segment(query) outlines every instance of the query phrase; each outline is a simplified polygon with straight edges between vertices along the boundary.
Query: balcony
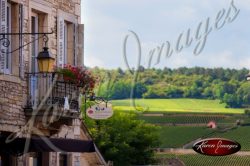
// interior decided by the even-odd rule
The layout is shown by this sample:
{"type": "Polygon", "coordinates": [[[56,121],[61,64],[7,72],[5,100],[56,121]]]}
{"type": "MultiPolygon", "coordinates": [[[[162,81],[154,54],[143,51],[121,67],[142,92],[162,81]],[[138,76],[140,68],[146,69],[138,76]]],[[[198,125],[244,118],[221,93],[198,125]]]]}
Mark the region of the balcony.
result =
{"type": "Polygon", "coordinates": [[[62,118],[75,118],[79,117],[80,113],[79,108],[79,96],[80,94],[79,87],[72,83],[63,80],[63,77],[56,73],[26,73],[27,82],[28,88],[28,96],[27,103],[25,109],[25,115],[29,117],[30,116],[44,116],[45,114],[49,116],[59,116],[62,118]]]}

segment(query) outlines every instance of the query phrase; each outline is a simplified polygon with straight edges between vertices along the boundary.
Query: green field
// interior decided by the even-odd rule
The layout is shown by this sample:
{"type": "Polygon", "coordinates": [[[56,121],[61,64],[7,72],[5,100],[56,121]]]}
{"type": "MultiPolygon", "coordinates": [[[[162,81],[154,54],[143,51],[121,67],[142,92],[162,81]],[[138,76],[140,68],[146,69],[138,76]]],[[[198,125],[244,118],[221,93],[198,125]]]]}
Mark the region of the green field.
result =
{"type": "MultiPolygon", "coordinates": [[[[161,144],[160,144],[159,148],[181,148],[186,144],[191,142],[199,138],[204,138],[225,138],[239,142],[241,145],[241,150],[245,151],[249,151],[250,149],[250,126],[241,126],[235,127],[235,124],[228,124],[221,126],[223,125],[218,126],[218,129],[210,129],[205,127],[191,126],[160,126],[160,128],[159,132],[161,144]],[[228,130],[224,130],[223,128],[228,128],[228,130]]],[[[192,148],[192,145],[190,145],[185,148],[192,148]]]]}
{"type": "MultiPolygon", "coordinates": [[[[225,108],[225,104],[220,103],[219,100],[214,100],[192,99],[136,99],[135,102],[137,107],[141,110],[147,111],[150,112],[164,112],[195,113],[210,113],[231,114],[239,114],[244,113],[244,109],[239,109],[225,108]]],[[[114,110],[121,111],[132,111],[136,109],[131,105],[131,100],[113,100],[112,102],[114,110]]]]}
{"type": "Polygon", "coordinates": [[[216,157],[212,156],[198,155],[200,154],[194,155],[189,154],[187,155],[167,155],[163,154],[165,155],[158,155],[157,158],[160,158],[162,162],[160,162],[158,163],[163,165],[166,164],[166,160],[172,158],[177,158],[184,162],[186,166],[249,166],[250,164],[250,157],[248,156],[238,156],[234,155],[226,156],[220,156],[216,157]]]}
{"type": "Polygon", "coordinates": [[[250,117],[246,116],[248,115],[242,115],[244,114],[240,115],[237,114],[236,116],[236,114],[233,116],[229,116],[218,121],[221,123],[234,123],[238,120],[240,120],[246,124],[246,123],[249,124],[250,124],[250,117]]]}
{"type": "MultiPolygon", "coordinates": [[[[182,148],[182,146],[190,142],[199,138],[205,138],[214,137],[225,138],[239,142],[241,145],[241,150],[250,150],[250,128],[249,126],[234,128],[234,129],[222,132],[219,130],[213,129],[209,129],[204,127],[200,127],[180,126],[161,126],[160,135],[161,144],[160,148],[182,148]]],[[[188,147],[191,148],[193,147],[188,147]]]]}
{"type": "Polygon", "coordinates": [[[196,115],[190,116],[185,115],[177,116],[173,116],[175,115],[169,116],[166,115],[162,116],[139,116],[139,119],[146,121],[148,123],[159,124],[174,124],[172,125],[179,124],[205,124],[211,121],[219,122],[223,120],[225,118],[222,116],[211,116],[207,115],[201,116],[194,116],[196,115]]]}
{"type": "MultiPolygon", "coordinates": [[[[158,124],[161,128],[159,131],[160,139],[161,143],[160,148],[182,148],[186,144],[191,142],[199,138],[218,137],[231,139],[236,141],[240,143],[242,147],[242,150],[250,150],[250,126],[240,127],[233,127],[236,125],[236,121],[240,119],[243,120],[244,124],[246,125],[250,123],[250,117],[244,115],[244,109],[235,109],[227,108],[217,100],[188,99],[140,99],[135,101],[136,105],[140,108],[144,107],[149,109],[141,114],[138,114],[138,119],[144,120],[148,123],[158,124]],[[206,128],[205,124],[212,120],[217,122],[218,129],[210,129],[206,128]],[[203,124],[203,127],[199,126],[199,124],[203,124]],[[227,128],[232,128],[231,130],[227,130],[227,128]],[[193,124],[190,126],[188,125],[193,124]]],[[[116,100],[112,102],[115,111],[131,111],[136,110],[130,104],[131,100],[116,100]]]]}
{"type": "Polygon", "coordinates": [[[241,150],[250,150],[250,126],[246,126],[244,127],[239,127],[235,129],[229,130],[230,131],[219,133],[221,132],[216,132],[208,137],[217,137],[230,139],[238,142],[241,144],[241,150]]]}
{"type": "Polygon", "coordinates": [[[160,138],[161,144],[160,148],[181,148],[184,144],[189,143],[189,142],[201,137],[206,134],[211,132],[211,129],[209,129],[202,127],[198,127],[180,126],[161,126],[160,134],[160,138]]]}

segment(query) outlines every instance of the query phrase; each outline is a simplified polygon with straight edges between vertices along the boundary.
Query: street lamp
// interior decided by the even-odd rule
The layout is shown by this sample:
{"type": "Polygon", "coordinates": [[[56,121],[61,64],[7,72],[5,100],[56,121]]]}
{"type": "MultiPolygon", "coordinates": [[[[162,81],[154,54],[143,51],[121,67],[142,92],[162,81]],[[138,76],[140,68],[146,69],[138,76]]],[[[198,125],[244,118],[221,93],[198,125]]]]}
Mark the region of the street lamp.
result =
{"type": "Polygon", "coordinates": [[[53,58],[48,50],[48,47],[44,47],[42,52],[39,53],[37,57],[38,65],[39,72],[51,72],[53,71],[53,67],[55,59],[53,58]]]}
{"type": "Polygon", "coordinates": [[[45,47],[44,47],[42,52],[40,52],[37,58],[38,62],[38,67],[40,72],[52,72],[53,70],[54,59],[50,54],[48,50],[47,43],[49,39],[48,36],[49,34],[53,34],[54,33],[53,30],[50,32],[32,33],[0,33],[0,39],[1,43],[0,47],[4,47],[8,48],[9,47],[11,42],[9,37],[7,36],[17,35],[20,37],[22,37],[24,35],[37,35],[39,36],[39,37],[13,50],[9,52],[2,50],[0,52],[3,53],[9,54],[14,52],[17,51],[41,38],[43,38],[43,40],[45,43],[45,47]],[[38,35],[43,35],[41,36],[38,35]]]}

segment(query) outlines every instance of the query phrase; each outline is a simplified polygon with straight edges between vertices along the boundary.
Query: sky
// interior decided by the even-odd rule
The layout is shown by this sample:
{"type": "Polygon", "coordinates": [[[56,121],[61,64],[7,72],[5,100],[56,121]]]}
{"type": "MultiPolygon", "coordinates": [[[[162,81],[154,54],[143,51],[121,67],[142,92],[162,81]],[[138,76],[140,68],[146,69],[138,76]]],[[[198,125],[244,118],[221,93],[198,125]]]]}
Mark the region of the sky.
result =
{"type": "Polygon", "coordinates": [[[83,0],[81,6],[81,21],[84,25],[85,29],[84,62],[86,66],[93,67],[97,66],[103,68],[113,69],[119,67],[124,69],[128,68],[126,61],[130,68],[137,68],[138,64],[150,68],[176,68],[185,66],[190,67],[198,66],[211,68],[215,67],[234,68],[239,69],[244,67],[250,69],[250,32],[249,28],[250,20],[250,0],[157,0],[107,0],[103,1],[97,0],[83,0]],[[189,39],[193,39],[190,43],[186,45],[187,32],[190,32],[189,39]],[[195,55],[195,49],[197,53],[200,48],[200,54],[195,55]],[[206,24],[210,33],[206,33],[206,24]],[[141,54],[137,53],[139,48],[141,49],[141,54]],[[217,22],[221,29],[216,28],[217,22]],[[140,54],[141,60],[137,61],[140,54]],[[167,51],[173,51],[171,55],[167,51]]]}

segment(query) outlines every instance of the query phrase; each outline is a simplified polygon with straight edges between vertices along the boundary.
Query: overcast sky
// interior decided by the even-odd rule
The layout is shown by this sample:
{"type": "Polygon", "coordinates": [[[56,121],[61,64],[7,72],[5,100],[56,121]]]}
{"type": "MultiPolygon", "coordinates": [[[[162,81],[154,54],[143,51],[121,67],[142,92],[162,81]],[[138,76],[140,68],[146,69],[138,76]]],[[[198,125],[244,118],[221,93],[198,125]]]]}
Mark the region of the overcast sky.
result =
{"type": "Polygon", "coordinates": [[[170,57],[166,57],[163,52],[167,50],[165,44],[159,63],[157,63],[157,50],[153,56],[151,67],[160,68],[166,67],[175,68],[183,66],[190,67],[199,66],[206,67],[245,68],[250,68],[250,30],[249,26],[250,22],[250,0],[234,0],[234,5],[231,4],[232,0],[135,0],[107,0],[103,1],[97,0],[82,0],[82,23],[85,24],[85,65],[92,67],[97,66],[107,68],[117,68],[119,67],[126,68],[124,59],[123,48],[124,40],[126,35],[130,34],[127,43],[127,54],[128,62],[131,67],[136,67],[136,63],[138,58],[137,47],[138,45],[129,31],[133,31],[139,38],[142,51],[141,65],[148,66],[149,60],[149,51],[169,41],[170,48],[175,48],[179,35],[183,33],[181,44],[185,42],[187,30],[190,28],[190,36],[193,40],[190,46],[185,47],[178,53],[174,50],[170,57]],[[195,37],[199,23],[202,22],[201,31],[203,31],[207,18],[209,18],[209,28],[213,28],[207,36],[207,40],[203,50],[199,55],[194,55],[194,51],[199,41],[195,37]],[[230,15],[232,18],[236,9],[240,11],[234,21],[230,22],[227,21],[221,29],[215,29],[216,15],[224,9],[225,13],[221,20],[225,17],[228,10],[231,10],[230,15]]]}

